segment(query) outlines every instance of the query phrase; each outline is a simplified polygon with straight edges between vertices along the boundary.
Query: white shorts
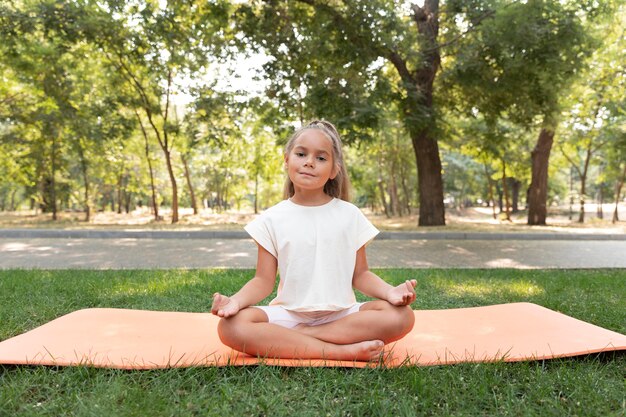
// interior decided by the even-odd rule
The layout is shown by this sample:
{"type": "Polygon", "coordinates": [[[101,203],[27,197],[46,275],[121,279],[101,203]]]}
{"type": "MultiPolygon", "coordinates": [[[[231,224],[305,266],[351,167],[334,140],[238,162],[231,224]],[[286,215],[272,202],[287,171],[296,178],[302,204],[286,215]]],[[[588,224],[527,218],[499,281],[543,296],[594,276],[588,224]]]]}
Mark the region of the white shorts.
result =
{"type": "Polygon", "coordinates": [[[358,312],[364,303],[357,303],[349,308],[337,311],[324,311],[298,312],[287,310],[281,306],[252,306],[264,311],[268,318],[268,322],[288,328],[292,328],[300,324],[304,324],[312,326],[319,325],[335,321],[354,313],[358,312]]]}

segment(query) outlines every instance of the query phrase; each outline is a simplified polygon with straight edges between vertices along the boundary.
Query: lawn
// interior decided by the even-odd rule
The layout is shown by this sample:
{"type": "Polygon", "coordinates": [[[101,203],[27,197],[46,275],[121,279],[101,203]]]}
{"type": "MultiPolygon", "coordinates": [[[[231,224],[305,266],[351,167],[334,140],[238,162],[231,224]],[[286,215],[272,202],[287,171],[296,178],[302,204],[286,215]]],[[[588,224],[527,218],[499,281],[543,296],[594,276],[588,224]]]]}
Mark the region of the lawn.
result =
{"type": "MultiPolygon", "coordinates": [[[[390,369],[283,368],[266,366],[129,371],[76,367],[72,368],[0,366],[0,416],[27,415],[104,415],[108,416],[207,415],[296,415],[300,416],[381,415],[537,415],[626,416],[626,354],[607,354],[579,358],[537,362],[478,364],[390,369]]],[[[236,270],[108,271],[46,271],[0,270],[0,341],[72,311],[89,307],[106,307],[199,312],[207,311],[212,292],[232,293],[250,277],[251,271],[236,270]]],[[[621,333],[626,333],[626,270],[520,271],[516,270],[415,270],[390,269],[376,271],[392,284],[413,276],[419,280],[418,299],[413,308],[430,309],[477,306],[509,302],[530,301],[621,333]]]]}

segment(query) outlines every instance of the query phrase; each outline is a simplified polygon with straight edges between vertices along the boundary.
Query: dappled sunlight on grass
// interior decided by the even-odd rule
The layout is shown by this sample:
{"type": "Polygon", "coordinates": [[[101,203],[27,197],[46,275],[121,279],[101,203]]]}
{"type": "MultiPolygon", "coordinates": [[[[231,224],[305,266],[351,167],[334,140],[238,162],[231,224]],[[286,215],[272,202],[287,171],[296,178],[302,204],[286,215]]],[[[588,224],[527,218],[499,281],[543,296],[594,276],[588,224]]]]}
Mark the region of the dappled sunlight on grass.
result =
{"type": "Polygon", "coordinates": [[[128,296],[141,295],[139,296],[152,295],[177,294],[188,290],[188,288],[196,286],[204,286],[208,283],[206,275],[190,273],[174,273],[162,275],[156,273],[154,278],[149,278],[144,281],[130,280],[122,280],[112,285],[108,293],[113,296],[123,295],[128,296]]]}
{"type": "Polygon", "coordinates": [[[110,294],[115,296],[116,295],[151,295],[162,294],[170,291],[174,286],[178,286],[180,283],[169,283],[161,281],[156,283],[152,282],[147,285],[138,285],[134,283],[127,282],[118,284],[112,288],[110,294]]]}
{"type": "Polygon", "coordinates": [[[476,281],[458,282],[443,280],[436,280],[435,287],[439,288],[447,297],[462,298],[470,297],[480,299],[506,299],[510,300],[515,299],[521,300],[545,295],[545,289],[534,282],[525,280],[513,281],[476,281]]]}

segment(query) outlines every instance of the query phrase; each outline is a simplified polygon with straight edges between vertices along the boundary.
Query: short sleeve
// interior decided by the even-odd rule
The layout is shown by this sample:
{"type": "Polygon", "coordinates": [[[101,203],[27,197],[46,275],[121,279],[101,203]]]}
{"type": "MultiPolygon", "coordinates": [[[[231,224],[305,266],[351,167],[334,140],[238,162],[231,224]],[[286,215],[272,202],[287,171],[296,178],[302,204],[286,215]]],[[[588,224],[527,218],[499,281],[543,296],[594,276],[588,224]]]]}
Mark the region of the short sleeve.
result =
{"type": "Polygon", "coordinates": [[[278,257],[277,252],[276,243],[272,233],[270,231],[267,220],[262,214],[246,225],[244,229],[256,242],[276,258],[278,257]]]}
{"type": "Polygon", "coordinates": [[[357,208],[357,241],[356,239],[357,246],[357,250],[366,245],[371,241],[379,234],[379,230],[371,223],[361,211],[361,210],[357,208]]]}

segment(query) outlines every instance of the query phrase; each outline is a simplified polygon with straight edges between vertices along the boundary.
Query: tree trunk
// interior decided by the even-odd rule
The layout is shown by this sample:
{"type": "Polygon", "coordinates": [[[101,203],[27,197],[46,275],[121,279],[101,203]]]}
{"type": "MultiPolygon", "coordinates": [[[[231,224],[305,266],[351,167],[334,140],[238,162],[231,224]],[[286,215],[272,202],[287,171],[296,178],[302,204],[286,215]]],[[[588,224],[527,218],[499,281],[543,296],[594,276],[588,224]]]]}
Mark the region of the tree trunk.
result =
{"type": "Polygon", "coordinates": [[[57,220],[57,212],[56,189],[56,178],[57,163],[56,156],[57,140],[56,135],[57,134],[53,133],[52,140],[51,165],[50,188],[50,202],[52,210],[52,220],[57,220]]]}
{"type": "Polygon", "coordinates": [[[404,208],[405,208],[408,215],[411,215],[411,198],[409,190],[407,183],[406,172],[403,165],[401,163],[400,168],[401,183],[404,199],[404,208]]]}
{"type": "Polygon", "coordinates": [[[579,202],[580,206],[580,209],[579,214],[578,223],[584,223],[585,217],[585,201],[586,183],[586,179],[583,175],[583,177],[581,177],[581,193],[579,202]]]}
{"type": "Polygon", "coordinates": [[[123,195],[122,196],[123,190],[123,173],[118,174],[118,182],[117,187],[118,185],[117,194],[117,213],[120,214],[122,213],[123,195]]]}
{"type": "Polygon", "coordinates": [[[179,221],[178,204],[178,199],[177,184],[173,169],[171,158],[171,152],[167,148],[163,148],[164,153],[166,158],[166,162],[172,188],[172,218],[171,223],[174,224],[179,221]]]}
{"type": "Polygon", "coordinates": [[[89,222],[90,220],[91,209],[90,198],[90,188],[89,184],[87,168],[86,164],[83,164],[82,170],[84,183],[84,196],[85,218],[85,222],[89,222]]]}
{"type": "Polygon", "coordinates": [[[574,195],[573,180],[573,173],[574,169],[571,165],[570,167],[569,184],[569,214],[568,219],[571,221],[573,218],[574,195]]]}
{"type": "Polygon", "coordinates": [[[519,210],[519,194],[521,187],[521,181],[518,180],[514,178],[510,178],[511,182],[512,207],[512,213],[517,213],[519,210]]]}
{"type": "Polygon", "coordinates": [[[11,193],[9,209],[10,211],[14,211],[16,210],[15,197],[17,190],[18,189],[13,189],[11,193]]]}
{"type": "Polygon", "coordinates": [[[125,213],[128,214],[130,213],[131,209],[132,196],[132,192],[129,192],[125,190],[124,193],[124,203],[125,213]]]}
{"type": "Polygon", "coordinates": [[[488,205],[490,201],[490,203],[492,207],[492,215],[494,220],[497,219],[497,215],[495,206],[496,206],[493,189],[493,182],[487,166],[488,165],[484,164],[485,172],[488,183],[488,205]]]}
{"type": "MultiPolygon", "coordinates": [[[[437,141],[432,136],[431,126],[426,126],[418,131],[412,138],[418,171],[418,179],[420,198],[419,220],[418,225],[423,226],[432,226],[445,225],[445,210],[443,202],[443,189],[442,168],[437,141]]],[[[439,0],[425,0],[422,8],[413,3],[414,18],[420,34],[426,38],[426,50],[423,54],[423,66],[417,70],[415,92],[420,106],[428,110],[429,118],[433,117],[433,84],[440,65],[440,54],[437,46],[439,9],[439,0]]]]}
{"type": "Polygon", "coordinates": [[[388,205],[386,201],[385,192],[385,188],[383,184],[383,182],[381,178],[379,178],[378,181],[378,185],[382,204],[385,216],[390,219],[390,213],[388,205]]]}
{"type": "Polygon", "coordinates": [[[395,164],[396,163],[392,162],[390,179],[389,186],[389,191],[391,211],[393,216],[402,216],[398,195],[398,191],[396,179],[395,164]]]}
{"type": "Polygon", "coordinates": [[[419,226],[430,226],[445,225],[445,211],[443,201],[443,191],[442,168],[437,141],[430,136],[426,131],[422,131],[417,137],[413,138],[413,145],[417,163],[419,191],[419,226]]]}
{"type": "MultiPolygon", "coordinates": [[[[172,189],[172,224],[177,223],[179,219],[178,206],[178,198],[177,185],[172,165],[171,156],[172,145],[169,140],[167,131],[164,127],[162,132],[156,125],[152,115],[152,109],[148,102],[144,99],[144,110],[161,148],[164,154],[172,189]]],[[[172,79],[171,72],[168,75],[168,80],[167,97],[164,114],[162,114],[163,118],[163,128],[167,123],[169,104],[169,93],[172,79]]],[[[143,91],[143,87],[138,87],[144,98],[146,93],[143,91]]]]}
{"type": "Polygon", "coordinates": [[[583,169],[580,180],[581,182],[581,191],[580,200],[581,208],[578,223],[584,223],[585,213],[585,207],[584,207],[586,196],[586,181],[589,165],[591,158],[592,154],[591,141],[590,141],[588,146],[585,160],[583,169]]]}
{"type": "Polygon", "coordinates": [[[440,58],[439,49],[437,45],[439,0],[425,0],[422,7],[416,4],[412,4],[413,18],[424,41],[421,53],[422,58],[420,67],[413,71],[408,66],[406,60],[394,50],[387,50],[386,55],[397,71],[407,95],[401,102],[405,125],[410,133],[417,164],[419,199],[420,204],[418,226],[432,226],[445,225],[445,210],[443,202],[443,188],[442,169],[437,142],[432,135],[435,116],[433,109],[433,84],[440,65],[440,58]]]}
{"type": "Polygon", "coordinates": [[[506,163],[503,159],[502,162],[502,182],[503,192],[505,203],[505,219],[510,222],[511,221],[510,212],[509,192],[508,191],[506,172],[506,163]]]}
{"type": "Polygon", "coordinates": [[[190,194],[191,203],[194,215],[198,215],[198,208],[194,190],[189,169],[187,157],[181,154],[181,159],[183,163],[184,171],[187,184],[190,194]]]}
{"type": "Polygon", "coordinates": [[[155,183],[154,177],[154,173],[150,156],[149,143],[147,133],[144,127],[138,112],[135,109],[135,113],[137,118],[144,138],[146,159],[148,164],[149,170],[151,190],[152,205],[155,222],[160,220],[155,183]]]}
{"type": "Polygon", "coordinates": [[[254,214],[258,214],[258,194],[259,180],[259,176],[258,169],[255,175],[255,179],[254,198],[254,214]]]}
{"type": "Polygon", "coordinates": [[[87,162],[82,145],[82,143],[78,143],[78,150],[83,178],[84,186],[84,199],[85,219],[85,223],[90,221],[91,208],[90,199],[90,191],[88,171],[88,166],[87,162]]]}
{"type": "Polygon", "coordinates": [[[623,186],[626,179],[626,165],[625,165],[620,179],[616,187],[615,204],[615,209],[613,214],[612,223],[615,224],[618,220],[619,222],[618,209],[621,195],[621,191],[623,186]]]}
{"type": "Polygon", "coordinates": [[[146,155],[148,162],[150,179],[151,189],[151,196],[153,212],[155,221],[160,221],[159,208],[157,198],[155,182],[153,169],[148,150],[146,146],[146,155]]]}
{"type": "Polygon", "coordinates": [[[532,176],[528,194],[528,225],[546,225],[547,209],[548,171],[550,154],[554,139],[555,132],[545,124],[540,133],[535,147],[531,153],[532,165],[532,176]]]}

